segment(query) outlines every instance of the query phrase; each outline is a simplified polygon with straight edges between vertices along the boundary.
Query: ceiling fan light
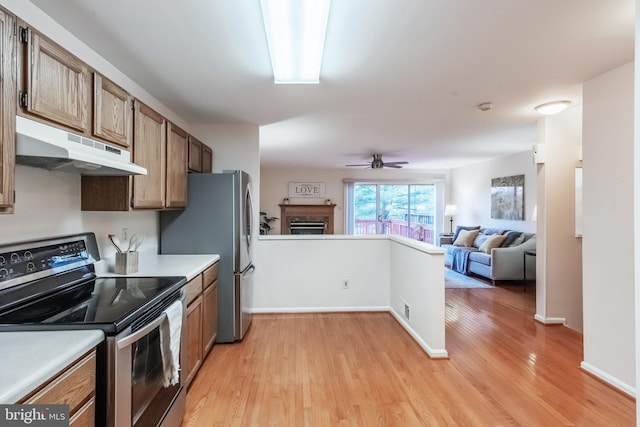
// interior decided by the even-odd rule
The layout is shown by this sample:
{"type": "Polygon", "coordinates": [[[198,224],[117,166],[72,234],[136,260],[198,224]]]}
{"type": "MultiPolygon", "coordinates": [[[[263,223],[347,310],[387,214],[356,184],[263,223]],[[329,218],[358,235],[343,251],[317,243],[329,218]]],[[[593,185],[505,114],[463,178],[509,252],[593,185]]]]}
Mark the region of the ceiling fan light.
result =
{"type": "Polygon", "coordinates": [[[551,115],[556,114],[566,109],[572,103],[567,100],[562,100],[560,101],[554,101],[541,104],[535,107],[536,111],[544,115],[551,115]]]}

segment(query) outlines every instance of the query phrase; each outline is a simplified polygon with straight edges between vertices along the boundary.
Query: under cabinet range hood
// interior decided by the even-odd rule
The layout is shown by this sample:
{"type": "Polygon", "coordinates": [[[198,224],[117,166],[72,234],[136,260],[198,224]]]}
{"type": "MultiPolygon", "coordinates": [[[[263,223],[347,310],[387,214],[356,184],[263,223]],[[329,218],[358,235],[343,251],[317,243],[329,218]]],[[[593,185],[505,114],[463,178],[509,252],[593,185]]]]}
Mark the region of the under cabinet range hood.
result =
{"type": "Polygon", "coordinates": [[[76,134],[20,116],[16,116],[16,164],[42,168],[54,171],[60,171],[84,175],[108,176],[117,175],[147,175],[147,169],[131,162],[130,152],[122,148],[114,146],[76,134]]]}

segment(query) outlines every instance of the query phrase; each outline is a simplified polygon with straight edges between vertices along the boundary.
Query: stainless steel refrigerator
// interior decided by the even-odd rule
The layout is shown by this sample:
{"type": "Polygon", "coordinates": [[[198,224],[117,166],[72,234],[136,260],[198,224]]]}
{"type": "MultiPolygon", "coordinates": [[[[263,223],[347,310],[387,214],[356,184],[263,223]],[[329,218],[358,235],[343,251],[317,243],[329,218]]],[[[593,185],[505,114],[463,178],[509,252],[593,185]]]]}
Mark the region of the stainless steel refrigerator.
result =
{"type": "Polygon", "coordinates": [[[243,338],[251,322],[252,275],[255,268],[252,262],[253,211],[252,206],[249,175],[242,171],[226,171],[222,173],[206,174],[189,174],[188,179],[187,209],[176,211],[160,212],[160,254],[200,254],[211,253],[220,255],[218,274],[218,331],[217,342],[232,342],[243,338]]]}

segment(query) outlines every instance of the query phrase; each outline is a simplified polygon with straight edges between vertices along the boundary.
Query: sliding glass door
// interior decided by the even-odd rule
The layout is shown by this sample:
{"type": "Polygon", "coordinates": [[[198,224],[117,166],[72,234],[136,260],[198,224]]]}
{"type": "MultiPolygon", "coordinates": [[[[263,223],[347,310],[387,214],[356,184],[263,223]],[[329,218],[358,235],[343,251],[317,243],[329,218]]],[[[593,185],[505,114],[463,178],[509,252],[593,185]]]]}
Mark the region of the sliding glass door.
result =
{"type": "Polygon", "coordinates": [[[435,186],[428,184],[386,184],[354,183],[350,206],[353,214],[349,216],[353,222],[348,228],[356,235],[386,234],[403,236],[434,244],[435,186]]]}

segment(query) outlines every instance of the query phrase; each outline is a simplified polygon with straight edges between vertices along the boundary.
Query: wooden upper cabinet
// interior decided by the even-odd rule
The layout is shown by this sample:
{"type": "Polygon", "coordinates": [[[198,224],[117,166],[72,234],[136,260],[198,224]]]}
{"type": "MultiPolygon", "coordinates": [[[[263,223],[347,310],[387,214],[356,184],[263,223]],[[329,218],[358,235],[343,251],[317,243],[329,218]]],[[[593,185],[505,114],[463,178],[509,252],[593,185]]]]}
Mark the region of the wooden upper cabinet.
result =
{"type": "Polygon", "coordinates": [[[202,159],[202,173],[211,173],[212,171],[212,161],[213,153],[211,148],[206,145],[203,144],[202,159]]]}
{"type": "Polygon", "coordinates": [[[90,84],[90,72],[87,65],[55,43],[34,30],[20,27],[20,34],[21,42],[26,44],[26,73],[27,85],[20,94],[20,106],[29,113],[54,122],[79,130],[85,133],[89,131],[89,121],[90,117],[88,111],[90,84]]]}
{"type": "Polygon", "coordinates": [[[0,212],[10,213],[14,200],[15,141],[16,87],[17,64],[16,55],[16,39],[14,35],[14,28],[15,18],[11,15],[0,9],[0,70],[1,74],[0,85],[0,191],[0,212]]]}
{"type": "Polygon", "coordinates": [[[134,111],[134,138],[133,161],[137,164],[147,169],[147,176],[137,175],[133,177],[133,187],[132,208],[151,208],[160,209],[165,208],[166,135],[166,120],[158,113],[136,100],[134,111]]]}
{"type": "Polygon", "coordinates": [[[132,108],[133,98],[128,92],[99,74],[94,72],[93,125],[93,135],[127,148],[131,146],[132,132],[132,108]]]}
{"type": "Polygon", "coordinates": [[[193,136],[189,135],[188,140],[189,140],[188,161],[188,167],[189,171],[198,172],[202,172],[203,148],[203,144],[193,136]]]}
{"type": "Polygon", "coordinates": [[[181,129],[169,122],[168,124],[167,139],[166,190],[166,207],[171,208],[182,208],[186,207],[187,201],[187,180],[188,148],[187,133],[181,129]]]}

